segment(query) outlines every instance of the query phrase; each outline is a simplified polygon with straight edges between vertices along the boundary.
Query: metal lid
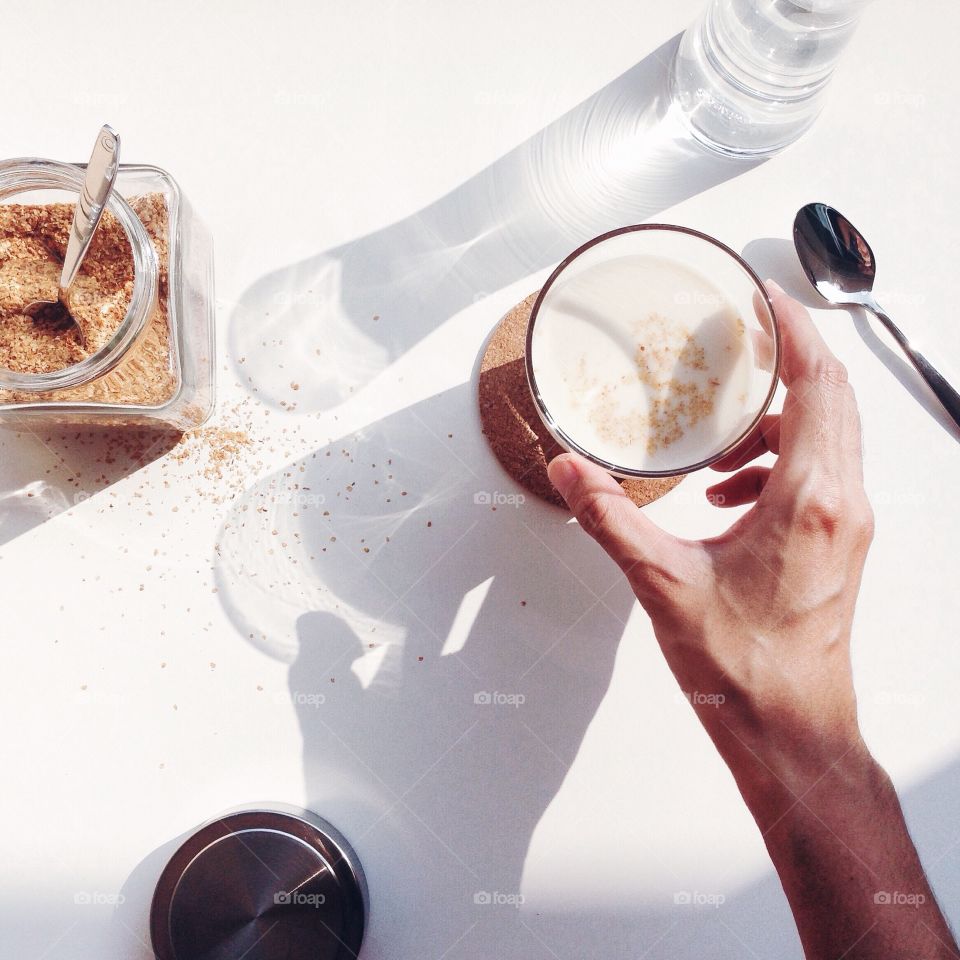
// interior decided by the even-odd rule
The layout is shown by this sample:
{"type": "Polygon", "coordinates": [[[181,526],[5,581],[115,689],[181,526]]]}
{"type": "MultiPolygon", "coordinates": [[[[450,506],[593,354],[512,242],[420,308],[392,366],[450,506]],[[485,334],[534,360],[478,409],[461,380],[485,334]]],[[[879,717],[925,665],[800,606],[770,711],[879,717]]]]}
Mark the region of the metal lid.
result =
{"type": "Polygon", "coordinates": [[[353,960],[360,950],[366,918],[366,888],[361,866],[347,843],[331,825],[307,811],[284,808],[237,811],[206,824],[181,845],[162,872],[154,894],[150,918],[152,944],[158,960],[330,960],[353,960]]]}

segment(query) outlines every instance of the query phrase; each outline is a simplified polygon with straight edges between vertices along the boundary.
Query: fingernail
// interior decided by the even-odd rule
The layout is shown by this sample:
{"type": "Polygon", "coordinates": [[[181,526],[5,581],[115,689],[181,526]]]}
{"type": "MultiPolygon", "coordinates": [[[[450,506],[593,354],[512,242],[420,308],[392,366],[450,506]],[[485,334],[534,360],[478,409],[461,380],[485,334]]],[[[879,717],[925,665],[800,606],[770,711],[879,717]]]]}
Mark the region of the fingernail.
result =
{"type": "Polygon", "coordinates": [[[562,498],[567,499],[567,495],[572,489],[577,479],[577,468],[567,456],[560,456],[552,461],[548,467],[548,475],[551,482],[562,498]]]}
{"type": "Polygon", "coordinates": [[[777,282],[769,278],[764,281],[765,287],[770,291],[779,294],[784,294],[785,292],[781,286],[777,282]]]}

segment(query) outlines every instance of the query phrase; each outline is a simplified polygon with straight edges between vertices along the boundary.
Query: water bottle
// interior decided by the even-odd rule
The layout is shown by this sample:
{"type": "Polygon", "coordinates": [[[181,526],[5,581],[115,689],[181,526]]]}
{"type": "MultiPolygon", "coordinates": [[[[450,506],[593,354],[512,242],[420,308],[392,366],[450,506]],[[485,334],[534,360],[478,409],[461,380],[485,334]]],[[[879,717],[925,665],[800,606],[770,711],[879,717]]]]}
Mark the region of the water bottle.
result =
{"type": "Polygon", "coordinates": [[[707,147],[729,156],[756,158],[772,155],[793,142],[812,124],[823,107],[830,77],[869,0],[710,0],[703,14],[684,34],[675,58],[671,77],[673,106],[692,136],[707,147]]]}

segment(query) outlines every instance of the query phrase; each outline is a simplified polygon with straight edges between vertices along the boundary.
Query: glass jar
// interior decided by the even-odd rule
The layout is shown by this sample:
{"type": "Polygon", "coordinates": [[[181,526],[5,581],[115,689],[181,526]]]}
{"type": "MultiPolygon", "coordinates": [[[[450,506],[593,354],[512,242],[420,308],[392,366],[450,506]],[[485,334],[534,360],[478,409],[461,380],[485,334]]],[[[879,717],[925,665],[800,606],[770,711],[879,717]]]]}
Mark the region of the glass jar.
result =
{"type": "MultiPolygon", "coordinates": [[[[93,354],[60,369],[40,373],[19,372],[0,366],[0,422],[38,426],[45,424],[84,424],[94,426],[152,426],[185,430],[202,424],[213,410],[215,382],[213,266],[211,239],[174,179],[161,168],[143,165],[121,165],[107,208],[129,243],[133,278],[125,314],[109,340],[93,354]]],[[[84,172],[81,166],[40,159],[14,159],[0,162],[0,204],[44,205],[64,201],[74,204],[80,191],[84,172]]],[[[93,260],[97,237],[86,260],[93,260]]],[[[105,231],[106,218],[97,232],[105,231]]]]}

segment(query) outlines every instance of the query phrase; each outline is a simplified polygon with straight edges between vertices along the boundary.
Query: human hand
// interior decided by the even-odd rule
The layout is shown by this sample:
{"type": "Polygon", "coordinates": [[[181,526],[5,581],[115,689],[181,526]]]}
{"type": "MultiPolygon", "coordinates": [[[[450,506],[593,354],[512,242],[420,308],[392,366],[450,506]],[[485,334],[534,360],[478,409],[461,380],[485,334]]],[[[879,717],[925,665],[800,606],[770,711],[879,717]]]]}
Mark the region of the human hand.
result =
{"type": "Polygon", "coordinates": [[[864,563],[873,532],[873,516],[863,489],[859,415],[845,370],[818,334],[805,308],[768,283],[782,334],[781,378],[788,389],[781,415],[767,415],[754,435],[715,467],[733,474],[706,492],[718,506],[754,505],[719,537],[698,541],[681,540],[660,529],[631,502],[608,474],[578,457],[563,455],[550,463],[550,478],[584,527],[619,564],[649,615],[665,658],[728,766],[757,822],[794,914],[808,960],[957,959],[957,945],[934,898],[906,827],[893,784],[868,752],[860,735],[850,665],[850,631],[864,563]],[[913,892],[906,905],[888,905],[888,890],[913,892]],[[771,469],[750,462],[768,451],[778,456],[771,469]]]}
{"type": "Polygon", "coordinates": [[[556,458],[549,467],[550,478],[582,525],[620,566],[649,615],[667,662],[737,779],[762,780],[769,774],[786,781],[818,776],[831,760],[860,745],[849,653],[850,630],[862,571],[873,529],[872,513],[863,489],[859,415],[844,367],[829,350],[803,307],[771,284],[771,293],[783,340],[782,379],[787,388],[782,414],[767,415],[751,438],[714,467],[733,474],[707,491],[714,504],[725,506],[754,505],[720,537],[697,541],[678,539],[659,528],[630,501],[607,472],[570,453],[556,458]],[[778,455],[772,468],[750,463],[767,450],[778,455]]]}

